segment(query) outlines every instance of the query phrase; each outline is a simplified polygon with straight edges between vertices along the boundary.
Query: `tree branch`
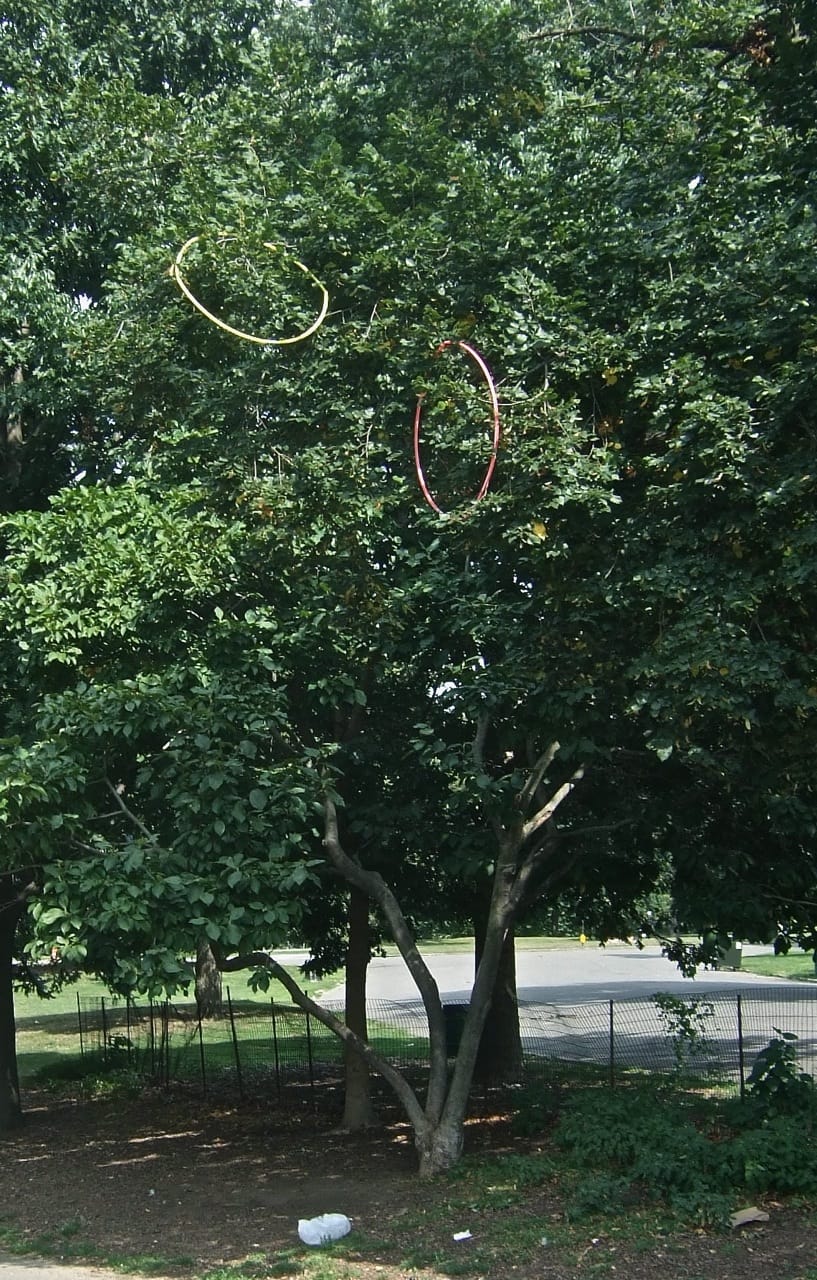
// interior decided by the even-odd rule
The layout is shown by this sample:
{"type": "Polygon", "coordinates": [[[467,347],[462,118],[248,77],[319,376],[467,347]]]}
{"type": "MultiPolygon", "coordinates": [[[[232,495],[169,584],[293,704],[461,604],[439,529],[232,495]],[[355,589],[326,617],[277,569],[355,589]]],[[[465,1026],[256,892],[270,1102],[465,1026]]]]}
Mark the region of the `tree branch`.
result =
{"type": "Polygon", "coordinates": [[[527,781],[517,797],[517,807],[524,813],[529,808],[542,781],[551,763],[560,749],[559,741],[554,741],[540,756],[533,767],[527,781]]]}
{"type": "Polygon", "coordinates": [[[111,793],[122,812],[149,841],[155,842],[156,837],[127,806],[121,796],[117,789],[106,776],[104,780],[106,786],[111,793]]]}
{"type": "Polygon", "coordinates": [[[396,1093],[411,1123],[421,1133],[427,1124],[421,1105],[410,1086],[400,1073],[385,1059],[380,1057],[370,1044],[358,1036],[335,1014],[319,1005],[300,989],[295,979],[275,960],[264,952],[254,952],[225,959],[219,966],[221,972],[233,972],[252,967],[267,968],[285,988],[297,1006],[308,1012],[357,1052],[365,1061],[387,1081],[396,1093]]]}
{"type": "MultiPolygon", "coordinates": [[[[545,838],[522,863],[511,894],[511,906],[515,917],[523,907],[526,900],[533,901],[532,888],[536,874],[541,871],[547,855],[559,841],[558,835],[550,839],[545,838]]],[[[561,865],[546,876],[547,887],[550,891],[561,880],[566,880],[569,873],[579,860],[579,852],[561,860],[561,865]]],[[[537,891],[540,895],[543,887],[540,883],[537,891]]]]}
{"type": "Polygon", "coordinates": [[[16,891],[13,897],[5,899],[0,903],[0,914],[7,912],[15,912],[19,915],[21,915],[26,904],[36,891],[38,886],[32,881],[16,891]]]}
{"type": "Polygon", "coordinates": [[[571,793],[579,782],[584,776],[586,766],[580,765],[571,776],[554,794],[551,798],[522,828],[522,840],[526,841],[545,823],[550,819],[561,804],[571,793]]]}
{"type": "MultiPolygon", "coordinates": [[[[593,36],[606,36],[613,37],[627,43],[641,44],[647,48],[658,47],[671,42],[667,32],[650,35],[602,25],[582,25],[568,28],[545,28],[526,34],[524,38],[528,41],[593,36]]],[[[725,39],[710,38],[690,41],[684,44],[685,48],[733,54],[741,48],[740,40],[729,41],[725,39]]]]}
{"type": "Polygon", "coordinates": [[[445,1027],[439,990],[437,983],[419,952],[414,938],[396,898],[380,874],[366,870],[346,854],[340,842],[336,806],[329,795],[324,797],[325,831],[323,843],[332,864],[343,878],[369,896],[381,909],[388,922],[393,938],[421,996],[429,1024],[431,1065],[426,1110],[427,1117],[434,1123],[438,1119],[444,1097],[446,1078],[445,1027]]]}
{"type": "Polygon", "coordinates": [[[646,35],[608,26],[588,25],[563,28],[544,28],[526,34],[524,38],[529,41],[551,39],[562,39],[589,35],[596,36],[612,36],[628,43],[636,43],[649,44],[654,43],[654,39],[646,35]]]}

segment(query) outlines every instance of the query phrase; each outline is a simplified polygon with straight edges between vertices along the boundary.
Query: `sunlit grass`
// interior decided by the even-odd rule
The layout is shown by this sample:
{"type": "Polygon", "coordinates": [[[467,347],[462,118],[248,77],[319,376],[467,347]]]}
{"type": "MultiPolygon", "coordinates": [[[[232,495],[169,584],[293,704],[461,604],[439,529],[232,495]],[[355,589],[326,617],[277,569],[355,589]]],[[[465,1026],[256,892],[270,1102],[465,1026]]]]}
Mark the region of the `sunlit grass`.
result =
{"type": "MultiPolygon", "coordinates": [[[[82,977],[50,998],[17,993],[15,997],[18,1067],[22,1084],[30,1083],[53,1068],[58,1072],[62,1064],[80,1054],[78,1001],[84,1005],[104,999],[108,1010],[122,1010],[124,1000],[113,996],[102,982],[94,978],[82,977]]],[[[289,1006],[292,999],[280,983],[272,982],[267,992],[253,992],[249,985],[249,973],[236,973],[225,986],[225,1003],[227,989],[238,1021],[257,1016],[270,1019],[271,1001],[289,1006]]],[[[230,1065],[234,1057],[228,1022],[203,1023],[202,1038],[213,1066],[230,1065]]],[[[297,968],[289,971],[304,991],[314,996],[337,981],[341,975],[332,975],[320,980],[306,978],[297,968]]],[[[194,1019],[187,1024],[182,1039],[186,1041],[183,1052],[193,1060],[199,1051],[198,1028],[194,1019]]],[[[190,1005],[192,992],[178,996],[178,1003],[190,1005]]],[[[259,1037],[259,1053],[264,1053],[264,1037],[259,1037]]],[[[147,1005],[147,1000],[139,996],[138,1003],[143,1010],[147,1005]]],[[[289,1045],[288,1052],[292,1054],[302,1046],[289,1045]]],[[[116,1025],[116,1033],[123,1033],[124,1027],[116,1025]]]]}
{"type": "Polygon", "coordinates": [[[742,970],[754,974],[784,978],[792,980],[815,980],[815,969],[811,953],[804,953],[798,949],[792,951],[787,955],[779,955],[767,954],[743,957],[741,966],[742,970]]]}

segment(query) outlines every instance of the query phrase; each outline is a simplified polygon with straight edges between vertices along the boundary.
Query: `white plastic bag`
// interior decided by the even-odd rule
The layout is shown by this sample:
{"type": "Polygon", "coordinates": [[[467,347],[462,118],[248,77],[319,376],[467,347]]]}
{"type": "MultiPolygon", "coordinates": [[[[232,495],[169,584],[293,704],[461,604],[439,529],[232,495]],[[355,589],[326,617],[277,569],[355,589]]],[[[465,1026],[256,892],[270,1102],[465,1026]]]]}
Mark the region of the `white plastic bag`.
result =
{"type": "Polygon", "coordinates": [[[340,1239],[349,1233],[352,1225],[350,1220],[346,1215],[338,1213],[326,1213],[311,1219],[299,1219],[298,1224],[298,1234],[302,1242],[310,1246],[320,1246],[328,1244],[340,1239]]]}

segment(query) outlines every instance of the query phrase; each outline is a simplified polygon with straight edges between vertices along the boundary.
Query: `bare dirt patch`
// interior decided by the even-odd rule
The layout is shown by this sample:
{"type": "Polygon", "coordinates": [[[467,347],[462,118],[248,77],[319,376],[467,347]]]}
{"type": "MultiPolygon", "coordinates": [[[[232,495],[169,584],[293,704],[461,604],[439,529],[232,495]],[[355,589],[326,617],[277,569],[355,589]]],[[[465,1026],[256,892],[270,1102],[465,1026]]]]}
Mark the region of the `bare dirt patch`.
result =
{"type": "MultiPolygon", "coordinates": [[[[773,1275],[779,1280],[817,1280],[817,1236],[811,1207],[773,1202],[769,1222],[727,1235],[691,1230],[649,1240],[611,1223],[577,1232],[569,1245],[505,1251],[487,1264],[478,1239],[489,1213],[478,1205],[469,1206],[461,1184],[418,1182],[410,1131],[396,1113],[385,1113],[383,1129],[358,1136],[333,1129],[338,1113],[330,1090],[316,1111],[308,1092],[287,1108],[149,1091],[135,1098],[85,1101],[30,1096],[24,1127],[0,1139],[0,1216],[33,1243],[40,1237],[92,1242],[101,1256],[157,1256],[189,1260],[181,1270],[202,1275],[209,1267],[263,1253],[275,1264],[257,1274],[300,1276],[304,1251],[296,1235],[297,1219],[328,1211],[345,1212],[356,1226],[344,1245],[348,1276],[364,1280],[426,1280],[454,1273],[500,1280],[575,1280],[603,1276],[636,1280],[752,1280],[773,1275]],[[452,1232],[468,1228],[475,1236],[458,1251],[451,1243],[452,1232]]],[[[499,1211],[507,1239],[547,1230],[562,1217],[558,1186],[534,1187],[523,1201],[499,1211]]],[[[512,1145],[504,1116],[487,1112],[468,1126],[471,1151],[509,1151],[512,1145]]]]}

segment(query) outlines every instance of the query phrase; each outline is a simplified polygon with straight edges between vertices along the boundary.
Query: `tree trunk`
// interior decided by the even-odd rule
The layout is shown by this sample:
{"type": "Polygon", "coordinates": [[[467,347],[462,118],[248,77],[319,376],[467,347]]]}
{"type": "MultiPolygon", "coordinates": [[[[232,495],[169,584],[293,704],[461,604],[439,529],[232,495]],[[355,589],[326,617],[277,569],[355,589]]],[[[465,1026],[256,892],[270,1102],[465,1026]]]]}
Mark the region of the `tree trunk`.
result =
{"type": "Polygon", "coordinates": [[[16,1038],[12,973],[13,951],[17,923],[23,910],[11,877],[7,876],[0,880],[0,1132],[7,1131],[19,1125],[22,1120],[16,1050],[16,1038]]]}
{"type": "MultiPolygon", "coordinates": [[[[361,1040],[368,1041],[366,1006],[366,981],[370,954],[369,897],[355,886],[350,891],[348,922],[348,944],[345,975],[345,1023],[361,1040]]],[[[357,1131],[377,1124],[377,1118],[371,1098],[371,1081],[369,1067],[359,1053],[347,1042],[344,1046],[345,1096],[343,1127],[350,1131],[357,1131]]]]}
{"type": "MultiPolygon", "coordinates": [[[[21,364],[14,368],[12,379],[12,407],[7,419],[5,444],[6,466],[5,464],[6,479],[9,489],[13,489],[19,484],[22,468],[23,428],[22,408],[15,398],[24,381],[24,372],[21,364]]],[[[23,321],[20,331],[20,338],[26,338],[29,333],[28,321],[23,321]]]]}
{"type": "MultiPolygon", "coordinates": [[[[475,1070],[475,1077],[483,1083],[494,1084],[516,1082],[522,1077],[523,1059],[518,1010],[515,957],[515,939],[513,930],[509,929],[502,948],[491,1002],[481,1040],[475,1070]]],[[[485,919],[475,922],[475,962],[478,969],[483,949],[485,919]]]]}
{"type": "Polygon", "coordinates": [[[222,977],[218,962],[208,938],[203,936],[199,939],[197,947],[195,978],[195,992],[198,1016],[202,1019],[219,1018],[223,1015],[222,992],[222,977]]]}
{"type": "Polygon", "coordinates": [[[451,1169],[461,1157],[464,1144],[464,1133],[463,1124],[457,1121],[449,1122],[443,1121],[423,1133],[414,1135],[419,1158],[419,1177],[430,1178],[451,1169]]]}

